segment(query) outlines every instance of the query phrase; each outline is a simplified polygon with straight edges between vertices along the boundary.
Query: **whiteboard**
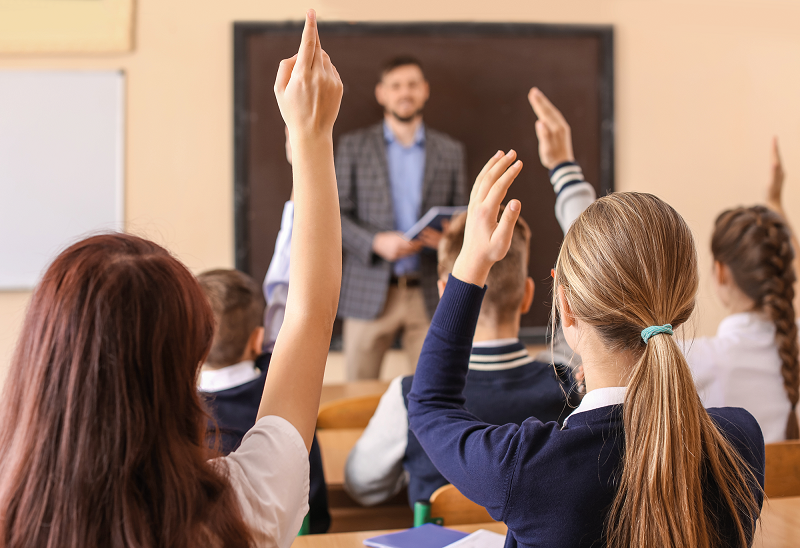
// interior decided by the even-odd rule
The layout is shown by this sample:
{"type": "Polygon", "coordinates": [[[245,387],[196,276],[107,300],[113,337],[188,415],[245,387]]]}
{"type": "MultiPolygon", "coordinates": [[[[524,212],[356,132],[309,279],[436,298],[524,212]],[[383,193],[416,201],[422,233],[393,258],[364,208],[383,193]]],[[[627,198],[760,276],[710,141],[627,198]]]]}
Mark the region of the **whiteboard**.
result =
{"type": "Polygon", "coordinates": [[[124,215],[123,159],[124,107],[124,75],[120,72],[80,72],[0,71],[0,290],[30,289],[34,287],[44,270],[59,252],[72,243],[91,233],[123,229],[124,215]]]}

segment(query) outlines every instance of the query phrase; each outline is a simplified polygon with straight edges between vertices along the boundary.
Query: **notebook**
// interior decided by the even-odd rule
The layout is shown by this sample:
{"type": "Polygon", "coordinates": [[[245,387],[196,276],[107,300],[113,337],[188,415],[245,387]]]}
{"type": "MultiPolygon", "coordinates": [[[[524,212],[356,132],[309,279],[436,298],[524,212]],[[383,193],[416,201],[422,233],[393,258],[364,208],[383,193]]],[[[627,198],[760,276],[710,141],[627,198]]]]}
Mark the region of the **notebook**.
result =
{"type": "Polygon", "coordinates": [[[479,529],[466,537],[449,545],[447,548],[504,548],[506,536],[483,529],[479,529]]]}
{"type": "Polygon", "coordinates": [[[438,206],[430,208],[427,213],[408,230],[404,235],[408,240],[412,240],[418,236],[423,229],[429,227],[438,231],[442,231],[442,221],[450,219],[454,215],[466,210],[467,206],[438,206]]]}
{"type": "Polygon", "coordinates": [[[373,537],[363,541],[364,545],[374,548],[443,548],[468,536],[466,533],[432,524],[427,524],[399,532],[373,537]]]}

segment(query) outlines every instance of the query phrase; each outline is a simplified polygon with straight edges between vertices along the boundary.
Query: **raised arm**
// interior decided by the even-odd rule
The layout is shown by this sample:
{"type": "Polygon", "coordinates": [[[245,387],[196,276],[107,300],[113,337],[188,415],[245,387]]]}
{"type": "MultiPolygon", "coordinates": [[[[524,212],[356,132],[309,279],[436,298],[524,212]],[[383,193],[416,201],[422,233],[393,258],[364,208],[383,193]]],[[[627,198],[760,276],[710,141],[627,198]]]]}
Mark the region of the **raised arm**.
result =
{"type": "Polygon", "coordinates": [[[515,200],[510,201],[498,223],[499,205],[522,166],[513,150],[505,155],[500,151],[486,165],[477,179],[471,193],[463,246],[454,266],[453,273],[434,316],[422,350],[409,399],[409,425],[437,469],[468,498],[486,507],[494,519],[503,519],[508,492],[516,466],[519,427],[514,424],[495,426],[482,422],[464,408],[463,389],[468,368],[472,339],[480,310],[485,280],[492,265],[505,256],[510,244],[514,226],[520,214],[520,202],[515,200]]]}
{"type": "Polygon", "coordinates": [[[283,324],[275,345],[258,416],[276,415],[285,419],[296,428],[310,449],[313,438],[324,370],[337,306],[341,279],[341,225],[333,157],[332,129],[338,113],[342,95],[342,84],[337,71],[320,45],[315,13],[309,9],[298,54],[281,62],[275,84],[275,93],[281,113],[289,129],[293,160],[294,216],[289,291],[283,324]]]}
{"type": "Polygon", "coordinates": [[[555,212],[558,221],[565,234],[575,220],[596,198],[594,187],[585,181],[580,166],[575,162],[571,136],[571,128],[562,114],[537,87],[533,87],[528,94],[529,101],[537,117],[535,128],[539,143],[539,153],[541,164],[549,170],[551,183],[556,194],[555,212]]]}
{"type": "MultiPolygon", "coordinates": [[[[796,234],[790,222],[783,206],[782,194],[784,186],[785,175],[779,150],[778,141],[777,137],[773,137],[771,150],[770,181],[767,189],[766,202],[767,207],[779,213],[784,219],[791,234],[791,242],[795,253],[794,264],[795,275],[800,277],[800,248],[796,234]]],[[[800,293],[796,285],[795,290],[794,306],[796,315],[800,314],[800,293]]]]}

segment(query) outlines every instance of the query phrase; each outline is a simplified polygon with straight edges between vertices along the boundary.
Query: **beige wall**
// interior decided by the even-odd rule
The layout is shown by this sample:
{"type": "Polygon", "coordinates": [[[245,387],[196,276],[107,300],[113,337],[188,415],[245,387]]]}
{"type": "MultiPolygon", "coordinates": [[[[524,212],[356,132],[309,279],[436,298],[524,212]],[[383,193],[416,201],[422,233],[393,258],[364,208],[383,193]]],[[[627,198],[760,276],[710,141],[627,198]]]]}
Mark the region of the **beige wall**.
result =
{"type": "MultiPolygon", "coordinates": [[[[677,208],[689,221],[697,236],[704,276],[697,325],[698,333],[712,333],[723,314],[710,293],[708,243],[714,215],[725,207],[759,201],[767,175],[768,145],[771,134],[780,134],[788,176],[787,205],[791,217],[800,222],[800,61],[800,5],[791,0],[666,1],[662,0],[566,0],[501,2],[408,0],[394,3],[351,0],[320,0],[316,6],[321,19],[383,21],[499,21],[614,24],[615,31],[617,185],[619,189],[656,192],[677,208]]],[[[120,55],[48,56],[0,56],[0,69],[124,69],[128,75],[126,216],[131,230],[153,238],[175,251],[194,270],[233,264],[232,191],[232,21],[301,19],[306,3],[293,0],[231,0],[220,2],[189,0],[138,0],[134,53],[120,55]]],[[[0,373],[5,371],[28,297],[25,293],[0,293],[0,373]]],[[[523,151],[523,156],[534,160],[534,151],[523,151]]]]}

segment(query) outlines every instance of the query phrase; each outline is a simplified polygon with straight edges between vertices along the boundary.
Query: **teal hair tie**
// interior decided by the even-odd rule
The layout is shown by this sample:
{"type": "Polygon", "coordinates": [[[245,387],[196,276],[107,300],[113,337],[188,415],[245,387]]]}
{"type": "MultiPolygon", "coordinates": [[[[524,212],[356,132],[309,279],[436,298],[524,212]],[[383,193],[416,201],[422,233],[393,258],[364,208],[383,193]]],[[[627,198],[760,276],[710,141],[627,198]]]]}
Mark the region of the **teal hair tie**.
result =
{"type": "Polygon", "coordinates": [[[642,339],[646,345],[650,338],[655,335],[660,334],[664,334],[673,335],[673,330],[671,324],[666,324],[661,326],[651,326],[644,329],[641,333],[642,339]]]}

